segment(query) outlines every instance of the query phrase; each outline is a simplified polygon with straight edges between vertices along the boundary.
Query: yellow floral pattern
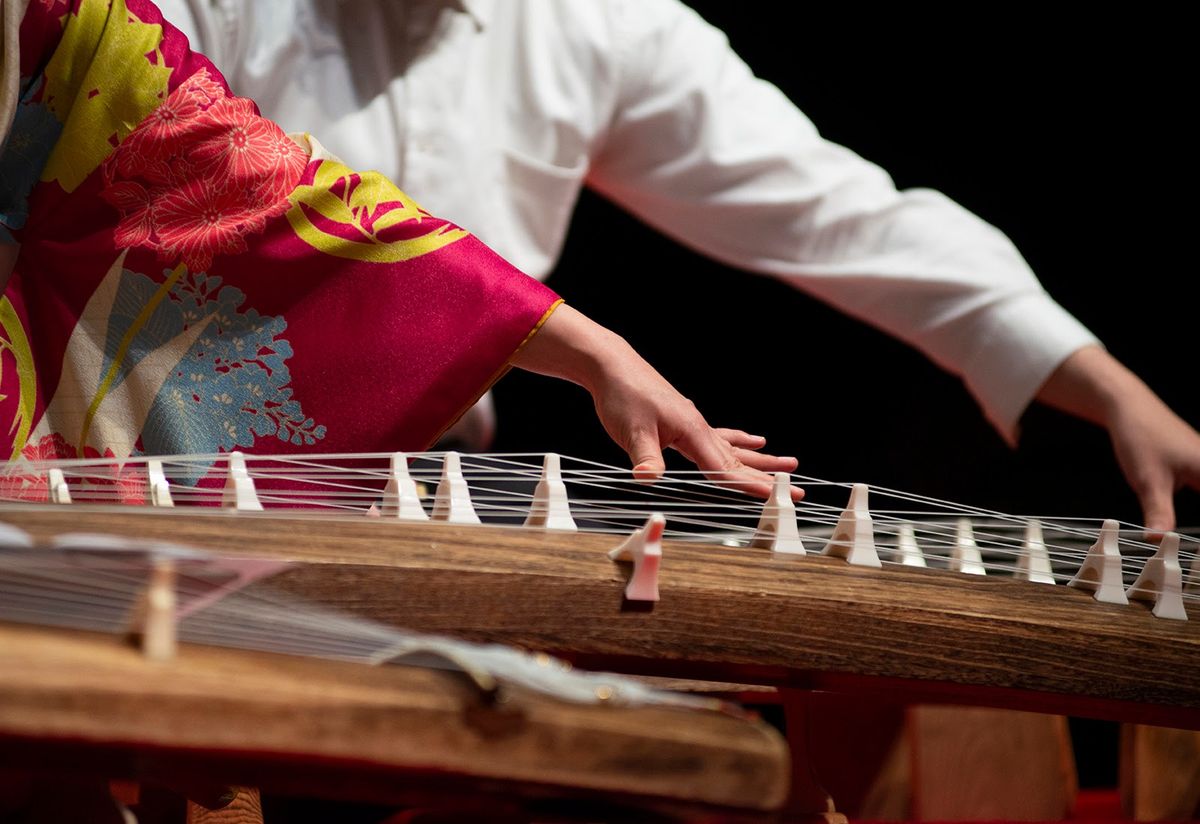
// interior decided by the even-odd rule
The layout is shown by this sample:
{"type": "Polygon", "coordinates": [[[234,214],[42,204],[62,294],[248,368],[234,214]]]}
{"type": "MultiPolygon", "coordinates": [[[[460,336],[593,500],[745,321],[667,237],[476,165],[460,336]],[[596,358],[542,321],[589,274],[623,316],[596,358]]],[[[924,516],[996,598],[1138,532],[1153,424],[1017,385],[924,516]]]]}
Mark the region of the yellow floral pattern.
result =
{"type": "MultiPolygon", "coordinates": [[[[0,385],[4,385],[3,374],[6,364],[14,367],[17,375],[16,383],[19,395],[15,415],[7,429],[7,435],[13,439],[8,459],[16,458],[25,446],[33,420],[36,402],[36,373],[31,349],[23,327],[8,297],[0,296],[0,385]]],[[[0,395],[0,400],[6,399],[0,395]]]]}
{"type": "MultiPolygon", "coordinates": [[[[468,232],[432,217],[382,175],[371,172],[358,174],[334,159],[321,159],[312,184],[297,186],[289,198],[292,204],[286,215],[296,235],[314,248],[332,256],[372,263],[396,263],[434,252],[468,236],[468,232]],[[430,231],[412,235],[411,229],[425,221],[431,224],[430,231]],[[396,227],[402,227],[410,231],[388,232],[396,227]]],[[[318,159],[323,147],[310,139],[314,145],[313,158],[318,159]]]]}

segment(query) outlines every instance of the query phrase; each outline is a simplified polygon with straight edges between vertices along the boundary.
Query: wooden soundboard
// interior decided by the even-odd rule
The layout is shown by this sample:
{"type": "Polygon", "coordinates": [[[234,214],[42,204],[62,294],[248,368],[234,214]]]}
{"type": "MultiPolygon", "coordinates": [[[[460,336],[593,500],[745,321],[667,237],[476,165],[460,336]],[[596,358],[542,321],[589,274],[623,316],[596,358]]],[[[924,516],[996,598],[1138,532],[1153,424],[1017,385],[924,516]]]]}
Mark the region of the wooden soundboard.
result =
{"type": "Polygon", "coordinates": [[[271,581],[273,586],[349,612],[415,630],[504,643],[561,654],[588,668],[735,682],[902,695],[909,700],[944,701],[1067,713],[1200,729],[1200,616],[1186,622],[1155,619],[1143,605],[1111,606],[1073,588],[907,567],[864,569],[830,557],[780,555],[753,549],[664,541],[659,603],[627,603],[622,594],[628,567],[607,559],[613,537],[514,528],[306,516],[280,511],[261,513],[80,506],[0,509],[0,518],[42,539],[67,531],[109,533],[182,542],[226,553],[289,559],[294,564],[271,581]]]}

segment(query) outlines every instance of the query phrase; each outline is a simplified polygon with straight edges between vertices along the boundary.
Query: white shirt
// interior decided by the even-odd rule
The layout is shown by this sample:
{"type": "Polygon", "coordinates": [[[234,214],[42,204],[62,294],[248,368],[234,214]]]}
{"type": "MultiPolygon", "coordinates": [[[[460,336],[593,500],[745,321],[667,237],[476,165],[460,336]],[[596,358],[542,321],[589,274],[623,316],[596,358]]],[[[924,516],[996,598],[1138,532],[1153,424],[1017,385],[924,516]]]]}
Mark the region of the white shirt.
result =
{"type": "Polygon", "coordinates": [[[469,229],[522,270],[544,279],[556,263],[581,186],[588,185],[682,243],[732,265],[777,277],[913,344],[945,369],[962,376],[994,426],[1013,441],[1018,419],[1040,386],[1067,356],[1096,338],[1048,296],[1006,236],[937,192],[919,189],[899,192],[883,169],[820,137],[814,126],[777,88],[757,78],[729,47],[724,35],[674,0],[161,0],[161,9],[224,74],[236,93],[252,98],[287,131],[310,131],[351,166],[381,170],[429,210],[469,229]]]}

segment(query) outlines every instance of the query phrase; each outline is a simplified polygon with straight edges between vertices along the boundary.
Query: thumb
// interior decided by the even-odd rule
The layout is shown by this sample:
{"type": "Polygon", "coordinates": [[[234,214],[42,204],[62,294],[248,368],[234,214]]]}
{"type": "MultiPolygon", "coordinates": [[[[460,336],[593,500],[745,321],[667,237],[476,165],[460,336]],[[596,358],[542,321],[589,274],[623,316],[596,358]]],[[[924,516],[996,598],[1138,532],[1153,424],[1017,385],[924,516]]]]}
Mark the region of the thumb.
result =
{"type": "Polygon", "coordinates": [[[627,451],[633,464],[633,473],[636,480],[652,483],[660,478],[665,471],[665,464],[662,453],[662,449],[657,433],[652,431],[643,431],[634,434],[630,440],[630,444],[627,451]]]}

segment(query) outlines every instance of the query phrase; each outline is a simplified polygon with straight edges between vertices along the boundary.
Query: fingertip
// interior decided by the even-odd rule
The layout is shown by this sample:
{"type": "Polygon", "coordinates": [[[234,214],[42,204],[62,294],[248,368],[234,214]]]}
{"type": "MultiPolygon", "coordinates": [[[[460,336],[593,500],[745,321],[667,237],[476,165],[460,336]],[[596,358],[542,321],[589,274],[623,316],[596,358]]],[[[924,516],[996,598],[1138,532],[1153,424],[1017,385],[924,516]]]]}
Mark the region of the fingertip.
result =
{"type": "Polygon", "coordinates": [[[664,473],[666,468],[662,453],[662,446],[656,433],[644,431],[633,436],[627,450],[628,455],[633,466],[632,473],[636,481],[643,483],[652,483],[659,479],[664,473]]]}
{"type": "Polygon", "coordinates": [[[766,445],[767,440],[764,436],[748,433],[742,430],[723,428],[713,429],[717,436],[728,442],[731,446],[757,450],[766,445]]]}
{"type": "Polygon", "coordinates": [[[1170,496],[1163,498],[1157,498],[1144,501],[1145,531],[1147,535],[1156,535],[1156,540],[1161,538],[1162,534],[1173,529],[1175,525],[1175,514],[1172,500],[1170,496]]]}
{"type": "Polygon", "coordinates": [[[1143,539],[1147,542],[1156,544],[1162,541],[1168,529],[1160,527],[1154,527],[1147,525],[1143,531],[1143,539]]]}
{"type": "Polygon", "coordinates": [[[1163,535],[1175,528],[1175,518],[1163,512],[1146,512],[1146,527],[1144,531],[1147,540],[1157,542],[1163,540],[1163,535]]]}
{"type": "Polygon", "coordinates": [[[798,502],[804,499],[806,493],[804,489],[792,486],[791,489],[791,497],[794,502],[798,502]]]}
{"type": "Polygon", "coordinates": [[[1174,528],[1174,519],[1166,514],[1160,512],[1155,514],[1147,513],[1145,526],[1143,532],[1146,540],[1157,543],[1163,538],[1166,533],[1174,528]]]}
{"type": "Polygon", "coordinates": [[[635,480],[644,483],[653,483],[661,478],[665,470],[665,466],[663,464],[650,461],[643,461],[636,464],[632,469],[635,480]]]}

